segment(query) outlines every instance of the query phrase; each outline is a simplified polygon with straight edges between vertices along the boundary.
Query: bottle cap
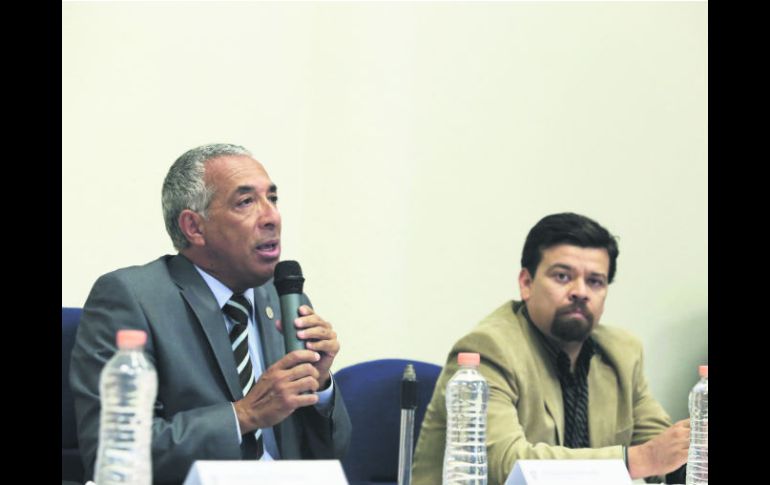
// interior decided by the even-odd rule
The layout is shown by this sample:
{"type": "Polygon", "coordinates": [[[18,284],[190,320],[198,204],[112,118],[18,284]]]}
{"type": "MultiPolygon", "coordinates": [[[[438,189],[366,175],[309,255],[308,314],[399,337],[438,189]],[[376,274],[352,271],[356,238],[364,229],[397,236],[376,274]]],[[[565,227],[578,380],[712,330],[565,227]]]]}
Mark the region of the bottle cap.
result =
{"type": "Polygon", "coordinates": [[[700,377],[708,378],[708,365],[700,365],[699,368],[699,373],[700,377]]]}
{"type": "Polygon", "coordinates": [[[145,344],[147,337],[146,332],[142,330],[137,330],[121,329],[123,330],[118,330],[116,339],[117,345],[119,349],[132,349],[140,347],[145,344]]]}
{"type": "Polygon", "coordinates": [[[459,352],[457,358],[458,364],[461,366],[467,365],[474,366],[478,366],[480,362],[480,353],[459,352]]]}

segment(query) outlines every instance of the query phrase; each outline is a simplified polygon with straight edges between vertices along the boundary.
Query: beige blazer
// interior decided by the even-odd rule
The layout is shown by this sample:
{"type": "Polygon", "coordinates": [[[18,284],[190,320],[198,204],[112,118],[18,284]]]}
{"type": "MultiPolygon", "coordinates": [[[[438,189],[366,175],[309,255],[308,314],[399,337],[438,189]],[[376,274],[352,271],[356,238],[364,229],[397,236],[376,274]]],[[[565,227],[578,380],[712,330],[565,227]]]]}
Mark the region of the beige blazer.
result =
{"type": "Polygon", "coordinates": [[[561,388],[554,363],[549,357],[541,339],[522,313],[513,311],[514,302],[507,302],[479,323],[470,333],[459,340],[451,350],[426,412],[414,458],[413,485],[440,484],[442,479],[446,418],[445,389],[448,381],[458,368],[456,360],[458,352],[478,352],[481,356],[480,370],[490,387],[487,421],[488,484],[503,484],[517,459],[623,459],[622,447],[644,443],[671,425],[670,417],[650,394],[643,372],[641,342],[623,329],[598,325],[592,335],[599,348],[591,360],[588,377],[589,399],[589,437],[591,448],[571,449],[563,447],[564,417],[561,388]]]}

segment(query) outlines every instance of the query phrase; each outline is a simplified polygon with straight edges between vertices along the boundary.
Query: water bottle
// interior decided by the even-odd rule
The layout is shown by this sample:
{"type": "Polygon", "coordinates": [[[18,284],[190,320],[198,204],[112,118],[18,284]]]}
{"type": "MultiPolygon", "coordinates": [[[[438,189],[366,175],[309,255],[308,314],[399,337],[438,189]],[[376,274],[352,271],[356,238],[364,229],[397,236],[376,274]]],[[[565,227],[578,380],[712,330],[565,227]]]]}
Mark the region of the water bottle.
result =
{"type": "Polygon", "coordinates": [[[117,334],[117,344],[118,350],[105,366],[100,375],[100,391],[101,401],[100,430],[95,471],[95,482],[99,485],[124,484],[143,485],[152,485],[151,451],[151,429],[153,414],[153,408],[157,393],[157,375],[153,366],[146,358],[143,350],[146,339],[146,332],[139,330],[119,330],[117,334]]]}
{"type": "Polygon", "coordinates": [[[689,395],[690,433],[690,441],[688,458],[686,470],[686,485],[708,485],[708,365],[701,365],[699,369],[700,380],[693,388],[689,395]]]}
{"type": "Polygon", "coordinates": [[[486,416],[488,397],[488,384],[478,370],[480,359],[479,353],[458,353],[459,369],[448,383],[446,393],[447,421],[446,444],[443,467],[443,485],[487,485],[486,428],[486,416]]]}

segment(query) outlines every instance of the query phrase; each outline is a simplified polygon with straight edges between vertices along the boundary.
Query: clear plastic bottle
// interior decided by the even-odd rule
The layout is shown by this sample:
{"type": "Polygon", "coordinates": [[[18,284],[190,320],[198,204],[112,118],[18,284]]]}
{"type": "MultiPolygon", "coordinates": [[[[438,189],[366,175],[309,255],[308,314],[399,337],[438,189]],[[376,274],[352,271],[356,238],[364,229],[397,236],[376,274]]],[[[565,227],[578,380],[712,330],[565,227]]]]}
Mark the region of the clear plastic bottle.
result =
{"type": "Polygon", "coordinates": [[[693,388],[689,395],[690,433],[690,442],[686,474],[686,485],[708,485],[708,365],[701,365],[699,369],[700,380],[693,388]]]}
{"type": "Polygon", "coordinates": [[[151,447],[151,430],[154,404],[157,393],[157,375],[153,365],[146,359],[143,349],[147,337],[145,332],[140,330],[119,330],[117,334],[117,344],[118,350],[105,366],[100,374],[100,392],[101,400],[100,431],[95,471],[95,482],[99,485],[121,484],[148,485],[152,484],[151,447]]]}
{"type": "Polygon", "coordinates": [[[443,485],[487,485],[486,422],[486,415],[489,389],[486,380],[478,371],[480,357],[478,353],[458,353],[459,369],[448,383],[446,393],[447,421],[446,444],[443,467],[443,485]]]}

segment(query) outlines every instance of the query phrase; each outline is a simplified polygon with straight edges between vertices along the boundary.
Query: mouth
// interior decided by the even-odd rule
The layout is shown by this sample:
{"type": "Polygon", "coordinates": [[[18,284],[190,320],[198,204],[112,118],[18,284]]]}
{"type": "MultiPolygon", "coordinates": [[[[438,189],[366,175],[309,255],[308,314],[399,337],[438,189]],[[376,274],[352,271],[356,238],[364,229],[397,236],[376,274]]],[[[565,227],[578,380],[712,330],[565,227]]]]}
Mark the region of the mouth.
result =
{"type": "Polygon", "coordinates": [[[585,313],[579,310],[574,310],[565,314],[565,316],[573,318],[578,317],[579,317],[583,319],[587,319],[587,317],[585,313]]]}
{"type": "Polygon", "coordinates": [[[255,250],[258,254],[264,258],[269,259],[277,259],[280,255],[280,245],[279,240],[270,240],[256,246],[255,250]]]}
{"type": "Polygon", "coordinates": [[[588,319],[588,312],[580,307],[571,307],[573,308],[568,308],[559,312],[560,315],[565,317],[574,318],[579,317],[583,319],[588,319]]]}

